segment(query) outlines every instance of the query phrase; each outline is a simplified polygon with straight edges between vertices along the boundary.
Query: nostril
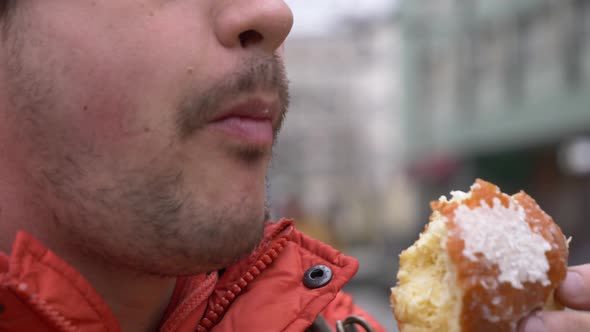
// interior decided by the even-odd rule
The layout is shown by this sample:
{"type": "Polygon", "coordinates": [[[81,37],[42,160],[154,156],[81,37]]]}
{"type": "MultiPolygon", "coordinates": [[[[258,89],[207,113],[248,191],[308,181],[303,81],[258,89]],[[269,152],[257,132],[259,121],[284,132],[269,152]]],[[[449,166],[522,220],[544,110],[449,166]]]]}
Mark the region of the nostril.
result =
{"type": "Polygon", "coordinates": [[[245,48],[251,45],[256,44],[263,40],[265,38],[260,33],[254,30],[248,30],[244,32],[242,32],[239,36],[241,46],[245,48]]]}

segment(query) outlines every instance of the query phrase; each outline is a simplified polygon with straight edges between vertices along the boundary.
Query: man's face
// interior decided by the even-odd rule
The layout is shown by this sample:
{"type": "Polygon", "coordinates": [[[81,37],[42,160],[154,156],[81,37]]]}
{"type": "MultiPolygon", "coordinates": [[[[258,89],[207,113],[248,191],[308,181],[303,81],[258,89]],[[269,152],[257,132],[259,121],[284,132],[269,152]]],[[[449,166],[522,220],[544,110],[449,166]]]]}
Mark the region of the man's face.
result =
{"type": "Polygon", "coordinates": [[[2,47],[1,87],[6,87],[1,111],[14,130],[10,133],[18,152],[14,157],[38,189],[39,204],[54,214],[53,220],[38,220],[68,248],[75,248],[88,255],[144,272],[171,275],[197,273],[222,267],[251,250],[260,239],[264,221],[266,194],[265,176],[270,159],[274,134],[278,132],[288,101],[286,84],[281,60],[277,52],[292,26],[291,12],[281,0],[24,0],[18,2],[2,47]]]}

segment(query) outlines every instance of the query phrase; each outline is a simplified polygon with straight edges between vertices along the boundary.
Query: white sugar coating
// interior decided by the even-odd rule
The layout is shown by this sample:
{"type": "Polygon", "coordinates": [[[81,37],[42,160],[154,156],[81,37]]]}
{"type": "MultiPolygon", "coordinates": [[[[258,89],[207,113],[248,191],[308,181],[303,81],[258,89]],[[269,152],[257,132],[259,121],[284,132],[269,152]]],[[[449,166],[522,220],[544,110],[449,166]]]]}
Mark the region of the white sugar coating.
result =
{"type": "Polygon", "coordinates": [[[451,192],[452,198],[453,199],[451,200],[460,202],[467,199],[471,197],[471,192],[467,193],[466,193],[462,191],[453,191],[451,192]]]}
{"type": "Polygon", "coordinates": [[[523,289],[523,282],[540,282],[545,286],[550,284],[547,274],[550,268],[545,253],[551,249],[550,244],[539,234],[532,232],[528,225],[524,209],[515,200],[511,199],[509,207],[504,207],[498,198],[494,198],[493,205],[489,206],[483,199],[480,206],[470,210],[466,205],[460,205],[455,212],[455,221],[461,231],[465,246],[463,253],[469,260],[476,261],[476,254],[481,254],[490,262],[497,265],[500,271],[499,282],[508,282],[515,288],[523,289]]]}

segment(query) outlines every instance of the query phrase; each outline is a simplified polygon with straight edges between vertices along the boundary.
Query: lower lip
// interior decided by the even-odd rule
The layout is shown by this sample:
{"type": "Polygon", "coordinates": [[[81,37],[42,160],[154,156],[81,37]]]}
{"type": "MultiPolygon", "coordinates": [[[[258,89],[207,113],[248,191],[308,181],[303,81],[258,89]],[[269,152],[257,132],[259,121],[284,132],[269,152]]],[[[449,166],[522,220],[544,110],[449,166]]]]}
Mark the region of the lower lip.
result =
{"type": "Polygon", "coordinates": [[[266,146],[272,145],[274,139],[272,121],[265,119],[257,119],[241,117],[229,117],[209,124],[211,128],[218,130],[231,137],[238,140],[243,143],[251,145],[266,146]]]}

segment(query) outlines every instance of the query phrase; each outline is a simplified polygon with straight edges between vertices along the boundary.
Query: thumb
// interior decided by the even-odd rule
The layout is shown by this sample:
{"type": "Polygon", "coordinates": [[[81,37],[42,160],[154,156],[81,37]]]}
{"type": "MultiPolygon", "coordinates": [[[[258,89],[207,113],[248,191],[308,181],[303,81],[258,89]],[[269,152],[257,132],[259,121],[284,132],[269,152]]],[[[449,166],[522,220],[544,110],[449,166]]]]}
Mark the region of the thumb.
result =
{"type": "Polygon", "coordinates": [[[557,312],[553,311],[548,311],[544,312],[538,312],[533,314],[520,323],[518,331],[521,332],[586,332],[590,331],[590,314],[585,312],[565,311],[561,311],[557,312]]]}

